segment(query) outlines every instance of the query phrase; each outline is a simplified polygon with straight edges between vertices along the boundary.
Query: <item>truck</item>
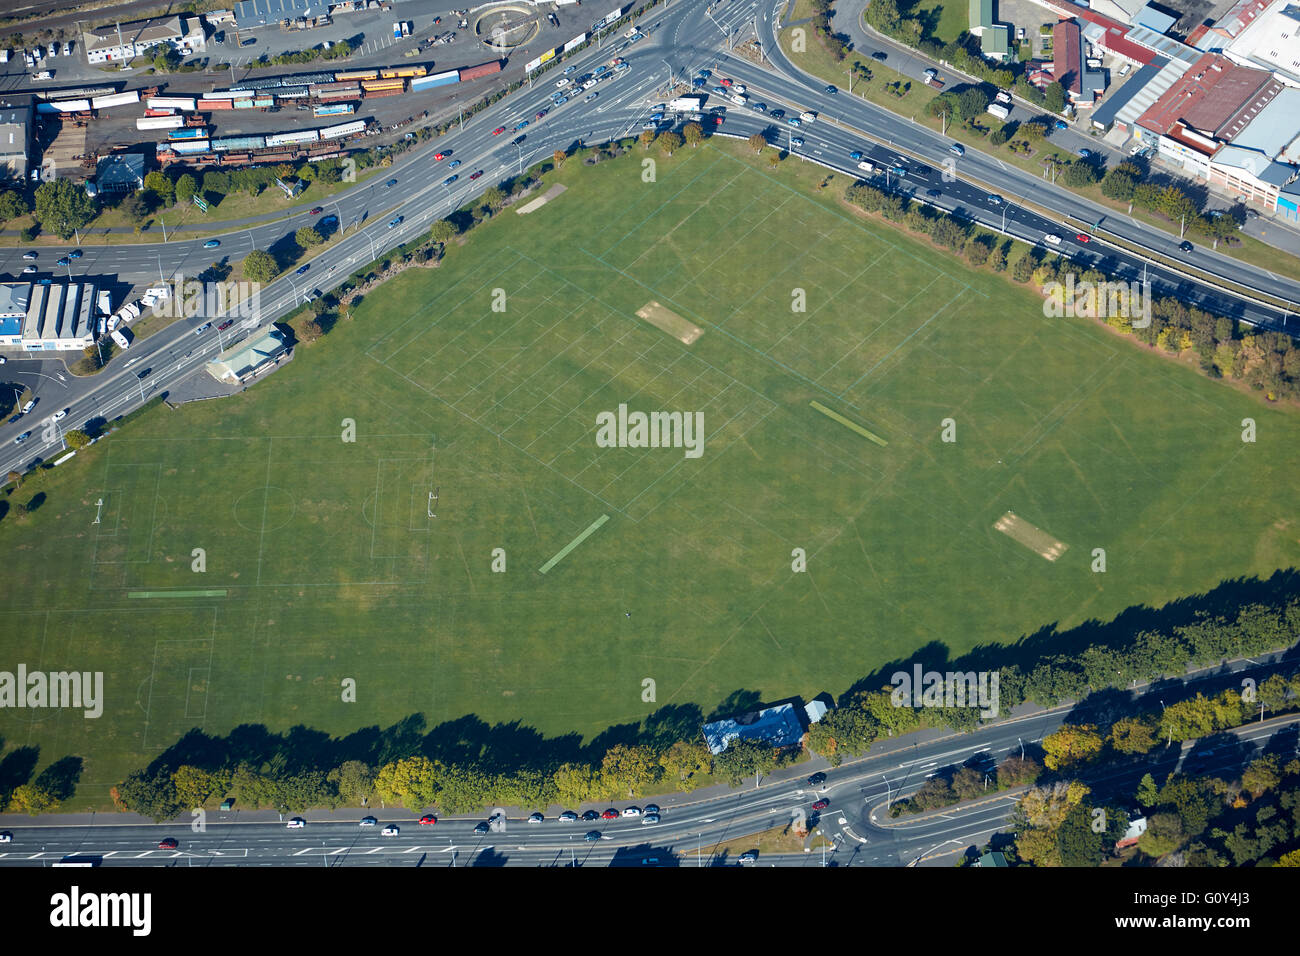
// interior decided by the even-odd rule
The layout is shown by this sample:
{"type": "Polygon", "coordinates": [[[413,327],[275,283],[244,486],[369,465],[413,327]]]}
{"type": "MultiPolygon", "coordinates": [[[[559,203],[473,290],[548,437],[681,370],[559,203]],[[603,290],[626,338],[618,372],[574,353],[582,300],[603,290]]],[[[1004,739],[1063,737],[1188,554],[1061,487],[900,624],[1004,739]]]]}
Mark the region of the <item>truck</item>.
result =
{"type": "Polygon", "coordinates": [[[394,39],[402,39],[402,24],[394,22],[393,27],[393,35],[394,39]]]}
{"type": "Polygon", "coordinates": [[[666,104],[667,109],[680,112],[698,111],[701,106],[702,96],[683,96],[669,100],[666,104]]]}
{"type": "Polygon", "coordinates": [[[400,21],[399,25],[401,37],[406,38],[411,36],[411,23],[408,21],[400,21]]]}
{"type": "Polygon", "coordinates": [[[857,168],[865,172],[874,172],[875,168],[874,164],[871,161],[863,160],[857,163],[857,168]]]}

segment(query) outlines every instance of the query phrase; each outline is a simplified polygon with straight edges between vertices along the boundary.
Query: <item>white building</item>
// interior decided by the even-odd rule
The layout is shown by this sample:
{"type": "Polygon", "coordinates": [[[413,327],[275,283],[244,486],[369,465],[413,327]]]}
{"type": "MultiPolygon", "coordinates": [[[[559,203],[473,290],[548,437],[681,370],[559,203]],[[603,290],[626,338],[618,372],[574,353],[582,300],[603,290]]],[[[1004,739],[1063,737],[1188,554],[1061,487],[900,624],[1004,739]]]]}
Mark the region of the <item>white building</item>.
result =
{"type": "MultiPolygon", "coordinates": [[[[15,343],[10,336],[0,336],[0,343],[18,345],[28,351],[80,351],[95,343],[98,314],[95,307],[95,287],[93,283],[46,282],[10,284],[7,295],[0,295],[0,301],[7,298],[11,312],[21,301],[23,292],[16,286],[25,286],[27,299],[26,311],[21,323],[20,339],[15,343]]],[[[4,328],[4,319],[0,317],[0,329],[4,328]]]]}
{"type": "Polygon", "coordinates": [[[1240,33],[1223,47],[1224,54],[1234,61],[1243,65],[1268,70],[1289,86],[1300,87],[1300,4],[1279,0],[1275,1],[1242,29],[1240,33]]]}
{"type": "Polygon", "coordinates": [[[200,16],[176,16],[113,24],[99,27],[83,33],[82,47],[90,64],[111,62],[120,63],[138,56],[157,54],[149,52],[163,46],[174,48],[184,57],[206,50],[205,30],[200,16]]]}

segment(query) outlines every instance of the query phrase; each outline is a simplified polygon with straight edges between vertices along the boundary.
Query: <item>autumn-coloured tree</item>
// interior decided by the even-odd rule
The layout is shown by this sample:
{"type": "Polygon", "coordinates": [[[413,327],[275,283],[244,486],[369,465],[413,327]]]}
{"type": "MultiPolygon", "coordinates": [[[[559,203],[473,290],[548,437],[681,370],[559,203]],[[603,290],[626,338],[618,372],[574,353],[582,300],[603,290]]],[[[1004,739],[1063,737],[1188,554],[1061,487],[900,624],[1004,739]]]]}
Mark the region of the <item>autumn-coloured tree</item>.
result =
{"type": "Polygon", "coordinates": [[[698,123],[692,122],[686,124],[682,130],[682,134],[687,145],[693,148],[697,147],[703,140],[703,129],[698,123]]]}
{"type": "Polygon", "coordinates": [[[748,138],[747,142],[750,147],[756,153],[760,153],[767,145],[767,139],[760,133],[755,133],[748,138]]]}
{"type": "Polygon", "coordinates": [[[1063,725],[1058,731],[1043,738],[1041,744],[1045,753],[1044,762],[1047,768],[1055,770],[1067,769],[1089,761],[1097,756],[1102,748],[1103,740],[1094,725],[1063,725]]]}

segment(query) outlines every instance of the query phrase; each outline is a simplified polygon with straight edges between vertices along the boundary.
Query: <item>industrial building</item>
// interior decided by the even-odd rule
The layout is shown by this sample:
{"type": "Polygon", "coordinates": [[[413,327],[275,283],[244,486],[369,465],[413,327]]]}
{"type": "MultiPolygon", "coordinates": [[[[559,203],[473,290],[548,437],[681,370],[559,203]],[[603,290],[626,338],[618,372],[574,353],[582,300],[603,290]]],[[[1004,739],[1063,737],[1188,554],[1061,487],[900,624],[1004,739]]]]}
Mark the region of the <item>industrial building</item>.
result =
{"type": "Polygon", "coordinates": [[[119,63],[148,54],[157,47],[164,45],[176,49],[183,57],[206,50],[206,32],[200,16],[174,16],[105,25],[85,32],[82,39],[82,47],[90,64],[107,63],[119,63]]]}
{"type": "Polygon", "coordinates": [[[33,137],[34,106],[32,96],[11,96],[0,101],[0,179],[24,180],[28,175],[33,137]]]}
{"type": "Polygon", "coordinates": [[[44,280],[35,283],[25,282],[0,284],[0,346],[18,347],[28,351],[80,351],[94,344],[99,314],[96,308],[96,288],[93,283],[44,280]]]}
{"type": "Polygon", "coordinates": [[[214,378],[227,385],[243,384],[274,367],[292,351],[287,336],[273,327],[251,341],[233,346],[220,354],[217,359],[205,366],[207,372],[214,378]]]}

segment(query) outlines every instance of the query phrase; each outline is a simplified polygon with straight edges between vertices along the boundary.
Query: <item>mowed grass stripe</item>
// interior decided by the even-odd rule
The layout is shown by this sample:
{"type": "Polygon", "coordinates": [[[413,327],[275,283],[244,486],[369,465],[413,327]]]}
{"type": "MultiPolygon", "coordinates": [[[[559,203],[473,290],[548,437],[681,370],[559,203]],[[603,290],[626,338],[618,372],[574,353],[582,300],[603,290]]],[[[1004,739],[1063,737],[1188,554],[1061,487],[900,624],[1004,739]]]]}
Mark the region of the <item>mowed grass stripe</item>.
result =
{"type": "Polygon", "coordinates": [[[857,433],[883,447],[887,446],[888,442],[873,433],[864,427],[857,424],[814,400],[810,402],[811,407],[837,422],[849,428],[857,433]]]}
{"type": "Polygon", "coordinates": [[[207,590],[146,591],[137,591],[129,592],[127,596],[133,599],[162,598],[218,597],[226,597],[228,592],[224,589],[209,589],[207,590]]]}
{"type": "Polygon", "coordinates": [[[610,519],[608,514],[603,514],[560,551],[545,563],[538,571],[543,574],[547,573],[592,534],[610,519]]]}

